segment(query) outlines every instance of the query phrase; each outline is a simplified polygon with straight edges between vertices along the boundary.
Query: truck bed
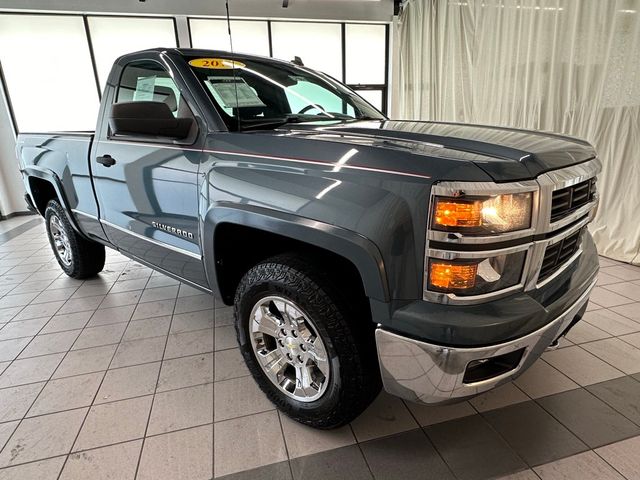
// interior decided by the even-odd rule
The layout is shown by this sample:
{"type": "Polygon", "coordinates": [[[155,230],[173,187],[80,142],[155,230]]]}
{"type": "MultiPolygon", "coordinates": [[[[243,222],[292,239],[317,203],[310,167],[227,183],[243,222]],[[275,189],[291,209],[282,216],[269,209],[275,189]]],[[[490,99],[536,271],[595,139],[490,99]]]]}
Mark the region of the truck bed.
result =
{"type": "MultiPolygon", "coordinates": [[[[99,238],[104,238],[104,233],[98,223],[99,213],[90,172],[89,157],[95,132],[77,132],[19,133],[17,140],[16,151],[20,164],[21,171],[26,172],[30,178],[28,189],[37,188],[37,179],[47,180],[53,184],[70,212],[80,212],[84,214],[76,220],[82,223],[82,230],[92,236],[99,238]]],[[[44,205],[35,205],[42,212],[44,205]]]]}

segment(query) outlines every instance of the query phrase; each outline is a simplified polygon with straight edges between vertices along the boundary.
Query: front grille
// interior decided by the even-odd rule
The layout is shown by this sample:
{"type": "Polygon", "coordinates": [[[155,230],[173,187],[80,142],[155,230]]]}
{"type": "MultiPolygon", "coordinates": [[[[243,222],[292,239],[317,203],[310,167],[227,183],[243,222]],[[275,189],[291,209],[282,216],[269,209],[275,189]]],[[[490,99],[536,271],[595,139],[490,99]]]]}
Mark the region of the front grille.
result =
{"type": "Polygon", "coordinates": [[[547,247],[545,251],[541,268],[538,279],[539,282],[550,276],[561,266],[575,254],[579,247],[583,229],[582,229],[561,240],[561,241],[547,247]]]}
{"type": "Polygon", "coordinates": [[[554,191],[552,195],[551,214],[551,223],[555,222],[593,200],[596,189],[596,177],[590,179],[569,187],[554,191]]]}

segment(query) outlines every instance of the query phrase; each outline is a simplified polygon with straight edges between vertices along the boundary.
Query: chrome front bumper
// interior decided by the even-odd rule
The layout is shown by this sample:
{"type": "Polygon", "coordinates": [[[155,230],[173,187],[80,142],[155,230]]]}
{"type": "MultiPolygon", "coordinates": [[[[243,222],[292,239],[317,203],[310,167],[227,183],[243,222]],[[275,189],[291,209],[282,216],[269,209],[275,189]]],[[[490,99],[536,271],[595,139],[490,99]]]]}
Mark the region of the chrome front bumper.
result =
{"type": "Polygon", "coordinates": [[[576,316],[588,301],[590,293],[595,285],[595,279],[576,302],[555,319],[540,329],[520,338],[501,344],[477,348],[467,348],[445,347],[418,341],[389,332],[380,328],[376,329],[376,343],[384,388],[389,393],[414,402],[429,404],[447,403],[476,395],[494,388],[517,377],[539,358],[542,353],[566,330],[576,316]],[[465,373],[470,362],[488,359],[513,352],[520,349],[524,352],[518,364],[512,369],[504,373],[488,379],[471,383],[464,383],[465,373]]]}

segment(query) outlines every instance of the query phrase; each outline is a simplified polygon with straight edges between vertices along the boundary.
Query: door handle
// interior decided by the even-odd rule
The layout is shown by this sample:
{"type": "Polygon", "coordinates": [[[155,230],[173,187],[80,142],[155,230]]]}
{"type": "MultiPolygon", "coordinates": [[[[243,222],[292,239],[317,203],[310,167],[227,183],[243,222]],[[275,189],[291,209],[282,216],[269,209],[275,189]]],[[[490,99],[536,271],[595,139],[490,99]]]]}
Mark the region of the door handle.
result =
{"type": "Polygon", "coordinates": [[[105,167],[109,167],[113,166],[116,162],[116,160],[109,155],[108,154],[103,156],[97,157],[97,162],[105,166],[105,167]]]}

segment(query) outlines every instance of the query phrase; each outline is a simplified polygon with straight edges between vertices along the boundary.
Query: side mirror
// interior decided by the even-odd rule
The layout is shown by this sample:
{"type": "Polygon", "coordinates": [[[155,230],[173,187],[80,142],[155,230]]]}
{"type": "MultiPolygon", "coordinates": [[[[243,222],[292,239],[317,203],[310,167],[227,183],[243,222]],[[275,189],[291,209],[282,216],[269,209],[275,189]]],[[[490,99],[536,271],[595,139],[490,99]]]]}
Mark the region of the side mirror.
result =
{"type": "Polygon", "coordinates": [[[194,121],[190,118],[175,118],[167,104],[163,102],[139,101],[117,103],[112,105],[109,120],[109,125],[113,134],[136,134],[167,137],[178,139],[183,139],[188,136],[194,121]]]}

